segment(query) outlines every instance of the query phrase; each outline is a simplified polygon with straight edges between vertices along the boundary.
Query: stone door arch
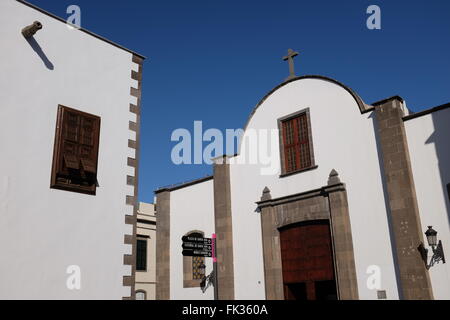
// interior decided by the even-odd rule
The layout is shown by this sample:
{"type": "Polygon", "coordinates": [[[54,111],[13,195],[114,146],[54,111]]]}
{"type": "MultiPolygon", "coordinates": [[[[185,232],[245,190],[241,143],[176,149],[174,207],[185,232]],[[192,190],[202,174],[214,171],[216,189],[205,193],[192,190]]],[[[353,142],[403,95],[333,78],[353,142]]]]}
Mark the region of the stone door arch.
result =
{"type": "Polygon", "coordinates": [[[272,199],[269,188],[265,188],[260,202],[257,203],[261,216],[266,294],[266,300],[281,300],[285,298],[283,282],[282,263],[280,243],[280,228],[307,221],[322,220],[329,220],[334,257],[334,262],[338,299],[345,300],[355,300],[359,299],[358,292],[356,270],[354,258],[351,228],[345,184],[341,183],[337,173],[333,169],[327,186],[314,190],[276,199],[272,199]]]}

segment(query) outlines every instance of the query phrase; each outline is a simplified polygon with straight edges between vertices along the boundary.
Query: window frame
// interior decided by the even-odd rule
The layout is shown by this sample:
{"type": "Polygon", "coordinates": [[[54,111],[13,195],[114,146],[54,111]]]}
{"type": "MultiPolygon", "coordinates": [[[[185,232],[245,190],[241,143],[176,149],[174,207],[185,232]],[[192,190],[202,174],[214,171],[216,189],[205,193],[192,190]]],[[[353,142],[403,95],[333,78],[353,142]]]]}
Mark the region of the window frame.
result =
{"type": "MultiPolygon", "coordinates": [[[[202,283],[203,279],[193,279],[193,257],[185,256],[183,256],[183,288],[200,288],[202,283]]],[[[201,231],[196,230],[188,232],[184,235],[186,236],[199,235],[204,238],[205,233],[201,231]]],[[[206,260],[203,256],[203,262],[206,266],[206,260]]]]}
{"type": "MultiPolygon", "coordinates": [[[[145,290],[139,289],[140,290],[136,290],[135,293],[136,298],[138,293],[142,293],[144,295],[144,299],[142,300],[147,300],[147,292],[145,290]]],[[[138,300],[137,298],[136,300],[138,300]]]]}
{"type": "Polygon", "coordinates": [[[54,142],[52,164],[51,179],[50,188],[60,190],[73,192],[95,196],[97,187],[99,149],[101,129],[101,117],[75,109],[59,104],[58,107],[54,142]],[[95,119],[98,124],[97,133],[94,132],[93,142],[95,158],[95,181],[94,185],[87,187],[62,183],[57,181],[58,175],[60,172],[60,163],[64,157],[62,148],[63,134],[63,116],[65,111],[72,112],[84,117],[95,119]]]}
{"type": "Polygon", "coordinates": [[[139,237],[136,240],[136,272],[147,272],[148,270],[148,240],[147,238],[139,237]],[[145,268],[143,269],[138,269],[138,254],[139,256],[138,243],[140,241],[146,242],[145,243],[145,268]]]}
{"type": "Polygon", "coordinates": [[[447,184],[447,190],[448,200],[450,203],[450,183],[447,184]]]}
{"type": "Polygon", "coordinates": [[[310,108],[305,108],[295,112],[286,116],[282,117],[277,120],[278,124],[279,136],[279,144],[281,172],[280,177],[281,178],[312,170],[317,169],[318,167],[315,162],[314,150],[313,141],[311,120],[310,113],[310,108]],[[310,165],[307,167],[290,171],[287,171],[286,165],[285,142],[285,136],[283,124],[286,122],[302,116],[303,115],[307,116],[306,117],[308,140],[310,161],[310,165]]]}

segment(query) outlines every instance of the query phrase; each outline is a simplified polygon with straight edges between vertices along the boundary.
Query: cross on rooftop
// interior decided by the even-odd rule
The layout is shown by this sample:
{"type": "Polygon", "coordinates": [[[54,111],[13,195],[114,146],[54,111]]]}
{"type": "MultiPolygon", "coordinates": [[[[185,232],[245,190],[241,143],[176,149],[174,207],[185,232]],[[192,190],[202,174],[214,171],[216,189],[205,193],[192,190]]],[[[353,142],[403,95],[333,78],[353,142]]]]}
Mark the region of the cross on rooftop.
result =
{"type": "Polygon", "coordinates": [[[294,66],[294,62],[293,58],[297,56],[299,53],[291,49],[288,49],[288,55],[284,57],[283,58],[284,61],[288,61],[290,74],[289,77],[285,80],[287,81],[296,77],[295,74],[294,66]]]}

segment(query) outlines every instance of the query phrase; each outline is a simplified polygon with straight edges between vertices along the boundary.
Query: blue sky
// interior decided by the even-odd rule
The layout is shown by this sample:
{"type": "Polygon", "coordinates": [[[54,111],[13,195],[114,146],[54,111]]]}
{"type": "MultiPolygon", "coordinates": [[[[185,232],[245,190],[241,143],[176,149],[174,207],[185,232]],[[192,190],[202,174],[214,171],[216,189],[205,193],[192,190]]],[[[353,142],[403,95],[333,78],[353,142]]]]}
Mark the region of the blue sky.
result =
{"type": "Polygon", "coordinates": [[[170,141],[172,131],[178,128],[193,130],[193,121],[202,120],[204,128],[233,129],[243,127],[252,109],[266,93],[285,79],[288,74],[287,64],[281,59],[289,47],[299,51],[301,55],[296,58],[296,75],[317,74],[333,78],[351,87],[368,103],[395,95],[403,96],[411,110],[417,111],[450,102],[450,0],[414,0],[376,1],[354,0],[339,1],[329,0],[302,1],[186,0],[162,1],[140,0],[115,1],[105,0],[30,0],[28,1],[59,16],[66,17],[66,8],[73,3],[81,7],[83,27],[148,57],[144,67],[140,181],[140,201],[153,202],[153,191],[160,187],[205,176],[212,172],[209,165],[174,165],[171,161],[171,151],[175,143],[170,141]],[[382,30],[368,30],[366,8],[373,4],[381,7],[382,30]]]}

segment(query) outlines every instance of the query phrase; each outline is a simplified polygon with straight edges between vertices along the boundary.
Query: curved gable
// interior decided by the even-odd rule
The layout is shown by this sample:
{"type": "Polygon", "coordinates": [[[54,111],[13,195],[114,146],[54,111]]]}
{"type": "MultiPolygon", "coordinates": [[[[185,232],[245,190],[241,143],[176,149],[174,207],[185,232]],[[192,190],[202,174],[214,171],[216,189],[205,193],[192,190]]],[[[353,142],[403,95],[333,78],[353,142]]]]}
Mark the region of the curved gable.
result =
{"type": "Polygon", "coordinates": [[[274,88],[266,94],[254,108],[251,113],[248,119],[244,128],[244,132],[246,130],[250,122],[260,105],[261,105],[275,92],[282,87],[292,82],[305,79],[317,79],[327,81],[335,84],[341,87],[347,91],[355,100],[358,106],[361,113],[363,113],[370,110],[369,106],[365,104],[361,98],[350,88],[334,79],[328,77],[317,75],[307,75],[305,76],[300,76],[284,82],[274,88]]]}

